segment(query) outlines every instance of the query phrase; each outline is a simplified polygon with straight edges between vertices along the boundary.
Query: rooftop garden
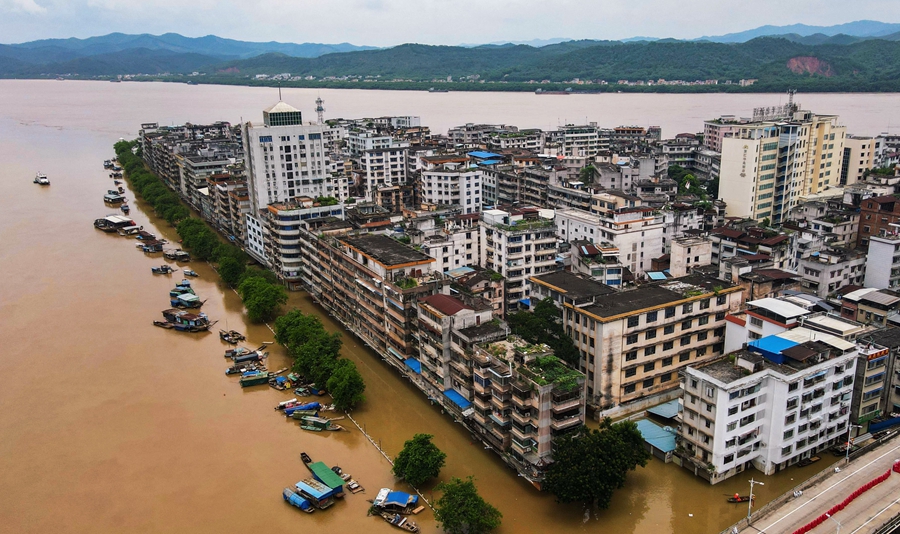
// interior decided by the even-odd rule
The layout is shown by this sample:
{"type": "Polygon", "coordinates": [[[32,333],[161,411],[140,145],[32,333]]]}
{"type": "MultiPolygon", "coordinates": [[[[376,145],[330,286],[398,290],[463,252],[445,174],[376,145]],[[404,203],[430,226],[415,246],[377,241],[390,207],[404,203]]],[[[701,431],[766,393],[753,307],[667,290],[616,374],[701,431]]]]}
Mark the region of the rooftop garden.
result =
{"type": "Polygon", "coordinates": [[[566,392],[574,390],[578,387],[578,380],[585,376],[581,373],[571,368],[557,357],[552,356],[538,357],[524,365],[517,368],[517,371],[541,386],[554,385],[558,390],[566,392]]]}

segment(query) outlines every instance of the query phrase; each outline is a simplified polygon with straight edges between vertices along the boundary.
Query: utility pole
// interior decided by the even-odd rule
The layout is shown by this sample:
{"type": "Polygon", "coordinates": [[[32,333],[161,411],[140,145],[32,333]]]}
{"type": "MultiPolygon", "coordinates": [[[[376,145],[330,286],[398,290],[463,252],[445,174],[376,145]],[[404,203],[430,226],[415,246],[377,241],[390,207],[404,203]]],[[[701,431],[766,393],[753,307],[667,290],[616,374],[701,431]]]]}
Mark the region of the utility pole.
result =
{"type": "Polygon", "coordinates": [[[748,525],[750,520],[752,509],[752,505],[754,497],[753,494],[753,489],[754,485],[759,485],[764,486],[763,482],[756,481],[751,478],[750,483],[750,492],[748,506],[748,515],[747,513],[748,525]]]}

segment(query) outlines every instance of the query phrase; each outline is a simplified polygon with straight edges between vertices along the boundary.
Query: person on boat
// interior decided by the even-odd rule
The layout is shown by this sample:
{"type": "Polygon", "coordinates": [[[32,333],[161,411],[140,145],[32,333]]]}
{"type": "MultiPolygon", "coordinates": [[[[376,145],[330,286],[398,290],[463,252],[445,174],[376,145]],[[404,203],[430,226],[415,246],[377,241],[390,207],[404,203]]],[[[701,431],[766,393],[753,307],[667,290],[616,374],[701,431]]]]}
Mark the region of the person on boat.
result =
{"type": "Polygon", "coordinates": [[[739,493],[735,493],[734,496],[735,501],[740,501],[741,499],[739,493]]]}

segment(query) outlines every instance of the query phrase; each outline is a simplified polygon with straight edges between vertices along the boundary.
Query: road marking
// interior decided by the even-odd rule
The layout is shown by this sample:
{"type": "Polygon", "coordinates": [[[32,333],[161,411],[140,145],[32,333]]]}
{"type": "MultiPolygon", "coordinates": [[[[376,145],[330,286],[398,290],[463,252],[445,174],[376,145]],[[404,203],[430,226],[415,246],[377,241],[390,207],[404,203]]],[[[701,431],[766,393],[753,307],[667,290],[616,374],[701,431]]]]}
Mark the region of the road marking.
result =
{"type": "Polygon", "coordinates": [[[855,530],[850,533],[853,534],[860,530],[876,518],[881,514],[899,502],[900,502],[900,497],[885,507],[871,518],[855,530]]]}
{"type": "Polygon", "coordinates": [[[823,495],[828,491],[836,487],[855,475],[859,474],[862,471],[886,456],[890,455],[900,448],[900,445],[898,445],[863,466],[859,467],[857,470],[825,489],[805,503],[796,507],[795,509],[789,512],[782,517],[759,532],[764,534],[768,528],[769,529],[781,522],[795,512],[799,511],[804,507],[823,495]]]}

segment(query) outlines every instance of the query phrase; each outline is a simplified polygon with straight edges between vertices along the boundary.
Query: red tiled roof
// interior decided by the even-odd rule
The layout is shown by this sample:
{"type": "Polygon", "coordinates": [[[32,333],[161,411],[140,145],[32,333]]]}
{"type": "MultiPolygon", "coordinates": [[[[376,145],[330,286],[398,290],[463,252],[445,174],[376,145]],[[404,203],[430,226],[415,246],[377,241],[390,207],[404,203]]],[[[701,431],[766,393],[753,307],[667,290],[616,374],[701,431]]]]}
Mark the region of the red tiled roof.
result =
{"type": "Polygon", "coordinates": [[[440,294],[436,294],[423,299],[423,301],[443,314],[447,316],[451,316],[462,310],[466,309],[471,310],[472,308],[464,304],[456,298],[446,295],[440,294]]]}
{"type": "Polygon", "coordinates": [[[743,231],[724,227],[713,229],[711,233],[715,235],[720,235],[726,237],[733,238],[737,238],[745,234],[743,231]]]}
{"type": "Polygon", "coordinates": [[[785,235],[779,235],[774,237],[762,240],[760,244],[768,246],[775,245],[789,239],[789,236],[785,235]]]}

